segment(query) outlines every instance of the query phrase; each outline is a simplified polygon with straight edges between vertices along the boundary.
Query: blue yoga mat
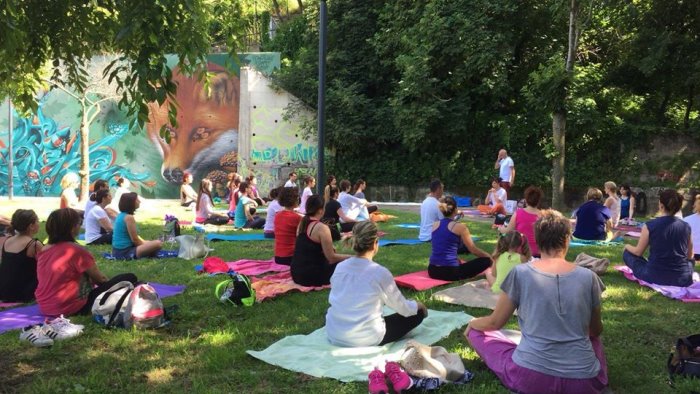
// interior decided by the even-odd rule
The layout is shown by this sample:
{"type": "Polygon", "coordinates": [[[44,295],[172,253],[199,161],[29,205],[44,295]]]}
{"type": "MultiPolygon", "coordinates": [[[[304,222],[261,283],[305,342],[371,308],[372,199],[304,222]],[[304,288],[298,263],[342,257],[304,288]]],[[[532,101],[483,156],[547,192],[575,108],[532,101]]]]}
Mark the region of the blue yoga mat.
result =
{"type": "Polygon", "coordinates": [[[256,241],[267,240],[272,241],[275,239],[269,238],[265,238],[263,233],[253,233],[231,234],[207,233],[205,238],[210,241],[256,241]]]}
{"type": "Polygon", "coordinates": [[[420,224],[406,223],[403,223],[399,224],[394,225],[397,227],[411,229],[420,229],[420,224]]]}
{"type": "MultiPolygon", "coordinates": [[[[174,250],[159,250],[156,255],[155,258],[169,258],[178,257],[178,251],[174,250]]],[[[116,260],[116,258],[110,253],[106,252],[101,254],[103,257],[109,260],[116,260]]],[[[152,257],[142,257],[145,258],[154,258],[152,257]]]]}
{"type": "Polygon", "coordinates": [[[392,240],[380,239],[379,242],[379,246],[403,245],[413,245],[420,244],[424,243],[424,242],[417,239],[400,239],[392,240]]]}
{"type": "Polygon", "coordinates": [[[572,239],[570,243],[570,247],[594,246],[619,246],[623,245],[623,241],[618,241],[619,237],[611,241],[591,240],[572,239]]]}

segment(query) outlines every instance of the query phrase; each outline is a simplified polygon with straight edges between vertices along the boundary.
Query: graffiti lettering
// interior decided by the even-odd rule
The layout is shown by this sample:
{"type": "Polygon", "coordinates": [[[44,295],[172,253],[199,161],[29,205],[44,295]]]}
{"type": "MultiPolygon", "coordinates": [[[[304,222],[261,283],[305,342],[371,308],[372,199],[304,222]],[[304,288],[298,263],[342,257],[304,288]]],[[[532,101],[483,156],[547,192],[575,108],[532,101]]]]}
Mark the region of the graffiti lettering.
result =
{"type": "Polygon", "coordinates": [[[253,148],[251,151],[251,159],[255,162],[285,165],[289,163],[292,165],[312,165],[317,159],[318,155],[318,151],[317,147],[310,145],[305,145],[298,143],[286,148],[271,147],[259,150],[253,148]]]}

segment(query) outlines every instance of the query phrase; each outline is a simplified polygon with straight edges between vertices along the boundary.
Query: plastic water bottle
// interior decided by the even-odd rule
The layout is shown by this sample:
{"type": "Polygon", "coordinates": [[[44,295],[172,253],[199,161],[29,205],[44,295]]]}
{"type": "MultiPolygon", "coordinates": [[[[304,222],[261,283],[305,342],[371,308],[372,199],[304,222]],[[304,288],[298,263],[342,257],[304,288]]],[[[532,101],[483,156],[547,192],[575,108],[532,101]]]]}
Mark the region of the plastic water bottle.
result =
{"type": "Polygon", "coordinates": [[[222,295],[221,294],[220,301],[223,303],[228,302],[233,292],[233,286],[228,286],[222,295]]]}

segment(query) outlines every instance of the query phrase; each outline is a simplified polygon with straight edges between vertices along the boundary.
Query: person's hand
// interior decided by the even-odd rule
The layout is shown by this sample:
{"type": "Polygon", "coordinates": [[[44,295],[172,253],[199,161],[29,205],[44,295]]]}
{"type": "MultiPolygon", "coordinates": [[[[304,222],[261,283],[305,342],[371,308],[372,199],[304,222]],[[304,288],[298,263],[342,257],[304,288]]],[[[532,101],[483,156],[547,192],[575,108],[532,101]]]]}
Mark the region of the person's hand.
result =
{"type": "Polygon", "coordinates": [[[426,317],[428,316],[428,310],[426,306],[422,303],[421,302],[417,302],[417,307],[419,312],[422,312],[423,316],[426,317]]]}

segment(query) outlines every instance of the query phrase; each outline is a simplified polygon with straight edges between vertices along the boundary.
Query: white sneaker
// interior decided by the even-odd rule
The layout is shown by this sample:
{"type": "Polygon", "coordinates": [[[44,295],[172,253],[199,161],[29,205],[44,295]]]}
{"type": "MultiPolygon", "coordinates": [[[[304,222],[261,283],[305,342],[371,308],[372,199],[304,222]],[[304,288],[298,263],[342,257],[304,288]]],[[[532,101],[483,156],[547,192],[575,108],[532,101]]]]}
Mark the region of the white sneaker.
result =
{"type": "Polygon", "coordinates": [[[62,340],[75,337],[81,334],[84,327],[83,325],[77,325],[72,323],[61,315],[60,317],[56,318],[51,321],[46,323],[43,327],[45,334],[50,338],[54,340],[62,340]]]}
{"type": "Polygon", "coordinates": [[[32,326],[29,326],[22,329],[19,337],[21,341],[26,341],[30,343],[36,347],[48,347],[53,345],[54,341],[50,337],[46,335],[41,325],[36,325],[32,326]]]}

